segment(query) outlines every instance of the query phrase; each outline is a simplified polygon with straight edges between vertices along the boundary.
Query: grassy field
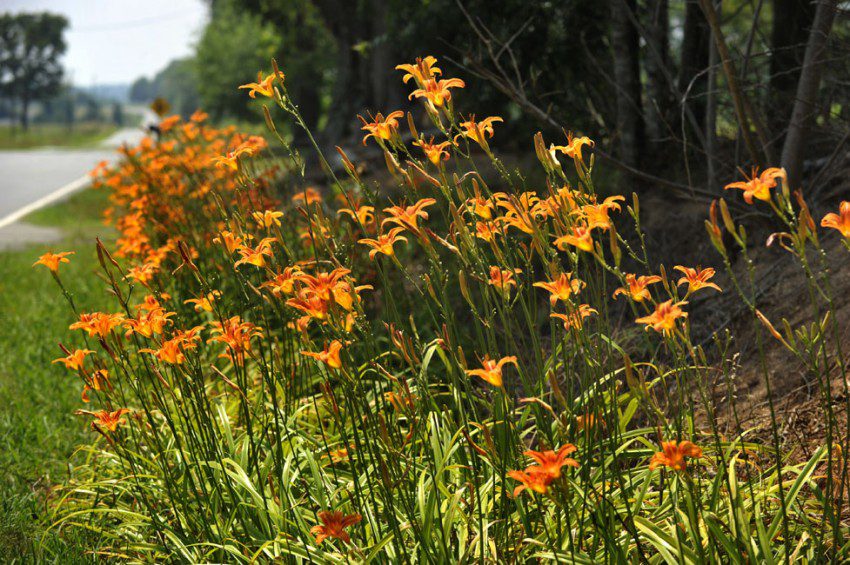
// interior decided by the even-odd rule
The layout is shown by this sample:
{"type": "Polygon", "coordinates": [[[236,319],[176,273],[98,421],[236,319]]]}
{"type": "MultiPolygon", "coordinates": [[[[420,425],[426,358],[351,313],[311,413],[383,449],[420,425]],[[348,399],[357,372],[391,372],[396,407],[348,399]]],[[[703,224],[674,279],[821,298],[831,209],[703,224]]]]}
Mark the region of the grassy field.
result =
{"type": "Polygon", "coordinates": [[[62,266],[62,279],[79,305],[96,306],[107,302],[102,286],[91,273],[98,268],[94,244],[94,236],[111,237],[110,231],[100,224],[99,215],[105,204],[105,193],[87,189],[64,202],[35,213],[26,221],[61,227],[67,232],[64,241],[48,246],[35,246],[12,252],[0,252],[0,318],[4,323],[0,338],[0,445],[0,562],[56,561],[66,563],[90,560],[73,541],[54,534],[44,538],[44,548],[39,548],[45,527],[46,505],[53,484],[68,477],[75,448],[89,438],[87,426],[72,412],[81,406],[80,385],[71,374],[50,361],[62,355],[56,343],[70,341],[68,327],[73,317],[67,304],[46,269],[30,267],[38,256],[46,251],[75,250],[71,264],[62,266]]]}
{"type": "Polygon", "coordinates": [[[59,124],[33,124],[26,133],[20,129],[7,126],[0,127],[0,149],[25,149],[44,146],[79,147],[96,144],[103,140],[116,131],[117,127],[111,124],[95,123],[81,123],[75,125],[70,131],[67,126],[59,124]]]}

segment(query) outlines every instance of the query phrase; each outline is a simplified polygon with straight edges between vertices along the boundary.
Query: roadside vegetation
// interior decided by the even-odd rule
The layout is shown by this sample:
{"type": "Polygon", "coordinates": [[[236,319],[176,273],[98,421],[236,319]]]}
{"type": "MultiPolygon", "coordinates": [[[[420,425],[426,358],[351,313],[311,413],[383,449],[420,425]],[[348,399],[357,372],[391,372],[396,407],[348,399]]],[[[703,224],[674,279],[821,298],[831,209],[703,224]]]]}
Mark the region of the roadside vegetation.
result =
{"type": "MultiPolygon", "coordinates": [[[[850,557],[847,508],[848,462],[846,333],[830,266],[850,250],[850,202],[816,220],[802,192],[790,190],[785,170],[773,167],[726,183],[727,192],[706,210],[705,236],[714,249],[712,267],[680,262],[660,264],[642,226],[642,201],[597,184],[594,141],[578,134],[551,141],[537,133],[533,145],[545,181],[529,186],[530,171],[507,167],[491,144],[506,124],[500,116],[473,116],[463,80],[447,77],[430,56],[397,68],[419,109],[362,115],[363,143],[378,149],[379,161],[358,164],[344,147],[316,156],[324,181],[307,181],[303,155],[266,159],[267,140],[209,126],[203,113],[164,119],[160,141],[145,141],[116,166],[99,170],[94,184],[111,193],[107,218],[120,234],[113,245],[98,243],[99,285],[108,287],[108,306],[73,292],[81,257],[64,252],[44,254],[36,267],[44,281],[56,280],[74,322],[58,333],[65,349],[55,360],[77,384],[75,414],[92,439],[50,505],[50,536],[88,535],[96,555],[123,560],[213,562],[521,562],[543,560],[570,562],[762,563],[842,561],[850,557]],[[772,216],[771,246],[783,249],[805,275],[798,305],[809,313],[804,323],[768,317],[755,282],[757,250],[763,247],[746,225],[754,210],[772,216]],[[778,381],[766,362],[775,351],[788,351],[802,371],[822,414],[823,440],[802,457],[787,438],[771,392],[778,381]],[[767,394],[767,434],[741,424],[738,375],[754,366],[767,394]],[[742,309],[740,321],[702,340],[699,302],[727,292],[742,309]],[[739,358],[741,331],[755,344],[751,365],[739,358]]],[[[288,149],[278,124],[306,125],[278,68],[241,88],[264,103],[269,137],[288,149]]]]}
{"type": "MultiPolygon", "coordinates": [[[[88,439],[72,414],[77,402],[77,385],[63,370],[50,363],[60,353],[56,343],[72,339],[67,327],[72,316],[68,313],[64,297],[56,294],[54,283],[32,268],[34,257],[56,248],[34,245],[24,249],[0,252],[0,316],[5,326],[0,335],[0,452],[0,559],[3,563],[32,562],[43,559],[67,563],[85,560],[84,553],[89,545],[82,534],[61,538],[43,535],[47,526],[48,508],[55,485],[65,482],[79,459],[73,456],[74,450],[88,439]],[[43,543],[51,550],[46,554],[39,548],[43,543]]],[[[56,246],[78,248],[73,265],[66,266],[74,281],[68,281],[68,289],[81,301],[106,306],[108,301],[100,281],[92,276],[98,265],[91,241],[97,234],[108,239],[112,231],[102,226],[101,217],[106,201],[104,192],[84,191],[59,204],[44,209],[26,218],[28,222],[61,227],[67,236],[56,246]]]]}
{"type": "Polygon", "coordinates": [[[95,146],[106,139],[118,129],[116,125],[105,123],[77,123],[71,127],[61,124],[32,124],[26,131],[18,127],[0,126],[0,150],[37,148],[46,146],[55,147],[77,148],[95,146]]]}

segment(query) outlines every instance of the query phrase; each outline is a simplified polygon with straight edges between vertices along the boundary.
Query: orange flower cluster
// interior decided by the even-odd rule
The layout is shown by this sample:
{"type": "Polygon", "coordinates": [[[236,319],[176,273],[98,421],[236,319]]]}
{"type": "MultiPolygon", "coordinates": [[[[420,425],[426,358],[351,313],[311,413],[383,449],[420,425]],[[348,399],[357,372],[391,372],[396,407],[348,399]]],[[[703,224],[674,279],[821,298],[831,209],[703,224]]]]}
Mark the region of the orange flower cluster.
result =
{"type": "Polygon", "coordinates": [[[547,494],[549,486],[561,476],[561,469],[565,466],[578,468],[579,464],[576,460],[566,456],[576,451],[576,446],[572,444],[565,444],[556,451],[550,450],[541,452],[529,450],[524,452],[526,456],[532,458],[537,464],[529,466],[523,471],[516,470],[508,472],[508,476],[522,483],[513,490],[513,497],[517,496],[527,489],[540,494],[547,494]]]}

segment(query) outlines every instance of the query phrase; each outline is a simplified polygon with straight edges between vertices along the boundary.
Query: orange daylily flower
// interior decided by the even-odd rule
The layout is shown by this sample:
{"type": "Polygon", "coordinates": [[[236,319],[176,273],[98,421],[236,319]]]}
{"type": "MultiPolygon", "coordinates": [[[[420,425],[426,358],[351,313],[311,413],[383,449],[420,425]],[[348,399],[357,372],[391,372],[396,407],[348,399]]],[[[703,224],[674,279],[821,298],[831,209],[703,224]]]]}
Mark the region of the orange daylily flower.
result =
{"type": "Polygon", "coordinates": [[[249,241],[253,237],[247,234],[244,238],[229,231],[221,231],[217,237],[213,239],[213,243],[218,243],[224,245],[229,254],[233,254],[238,249],[243,246],[243,242],[249,241]]]}
{"type": "Polygon", "coordinates": [[[65,357],[53,360],[52,363],[63,363],[67,369],[77,371],[83,368],[85,358],[95,352],[87,349],[77,349],[65,357]]]}
{"type": "Polygon", "coordinates": [[[174,317],[175,313],[171,312],[166,313],[163,308],[159,308],[143,313],[139,313],[136,319],[128,319],[124,321],[125,326],[128,330],[127,335],[135,333],[150,339],[154,335],[162,334],[165,326],[173,322],[168,318],[174,317]]]}
{"type": "Polygon", "coordinates": [[[107,314],[98,312],[92,313],[84,313],[80,315],[80,320],[70,325],[68,328],[72,330],[79,329],[86,331],[90,337],[95,337],[106,338],[115,327],[121,324],[124,320],[124,315],[119,313],[113,314],[107,314]]]}
{"type": "Polygon", "coordinates": [[[501,230],[498,222],[495,221],[491,222],[485,222],[477,221],[475,228],[475,236],[485,241],[490,242],[494,240],[496,236],[501,234],[501,230]]]}
{"type": "Polygon", "coordinates": [[[274,296],[287,295],[292,294],[298,278],[304,274],[297,266],[285,268],[283,272],[275,274],[274,278],[260,285],[261,288],[269,288],[274,296]]]}
{"type": "Polygon", "coordinates": [[[460,123],[460,127],[464,130],[453,138],[456,144],[459,137],[466,137],[474,141],[486,150],[490,150],[487,138],[492,138],[494,134],[494,128],[493,124],[497,122],[503,122],[502,118],[497,116],[489,117],[483,119],[477,122],[473,114],[468,120],[460,123]]]}
{"type": "Polygon", "coordinates": [[[85,383],[81,396],[82,401],[86,403],[90,402],[88,392],[92,390],[99,391],[111,389],[111,386],[109,382],[109,372],[105,369],[98,369],[93,371],[85,383]]]}
{"type": "Polygon", "coordinates": [[[432,80],[437,75],[443,74],[440,68],[434,66],[437,61],[435,57],[426,55],[425,59],[417,57],[415,64],[400,64],[395,67],[396,70],[402,70],[406,72],[402,79],[405,84],[412,78],[420,85],[424,84],[427,80],[432,80]]]}
{"type": "Polygon", "coordinates": [[[342,268],[337,268],[330,272],[319,272],[315,276],[303,273],[298,276],[298,280],[304,284],[309,293],[318,297],[323,301],[330,302],[334,295],[334,291],[344,277],[351,273],[350,269],[342,268]]]}
{"type": "Polygon", "coordinates": [[[242,264],[248,264],[263,268],[267,265],[266,258],[272,256],[273,252],[270,245],[277,240],[273,238],[263,238],[255,248],[243,245],[237,250],[242,258],[234,263],[234,268],[242,264]]]}
{"type": "Polygon", "coordinates": [[[323,199],[320,192],[315,187],[307,187],[302,190],[300,190],[293,195],[292,200],[293,204],[299,204],[308,206],[314,203],[321,203],[323,199]]]}
{"type": "Polygon", "coordinates": [[[572,228],[572,233],[559,237],[554,241],[554,245],[561,251],[565,251],[568,245],[587,252],[592,252],[594,248],[592,236],[592,228],[584,226],[576,226],[572,228]]]}
{"type": "MultiPolygon", "coordinates": [[[[156,296],[150,294],[146,295],[143,301],[135,306],[135,310],[140,310],[149,311],[162,308],[162,306],[159,300],[156,296]]],[[[160,298],[164,301],[170,300],[171,296],[166,293],[161,293],[160,298]]]]}
{"type": "Polygon", "coordinates": [[[567,146],[554,146],[549,150],[556,150],[561,152],[567,156],[583,163],[582,148],[585,146],[593,147],[596,145],[592,140],[585,136],[579,137],[574,137],[572,132],[568,132],[567,146]]]}
{"type": "Polygon", "coordinates": [[[723,189],[737,188],[744,191],[744,199],[749,204],[753,204],[753,198],[764,201],[769,201],[771,197],[770,190],[777,186],[777,177],[785,181],[787,178],[784,168],[769,168],[758,175],[758,169],[754,167],[750,177],[744,177],[748,180],[735,182],[726,185],[723,189]]]}
{"type": "Polygon", "coordinates": [[[327,538],[338,539],[345,543],[350,543],[350,536],[344,529],[360,522],[363,517],[358,513],[347,515],[343,515],[343,513],[338,511],[333,512],[321,511],[316,514],[322,523],[311,528],[310,532],[316,536],[315,542],[320,545],[327,538]]]}
{"type": "Polygon", "coordinates": [[[554,479],[561,477],[561,468],[564,466],[579,467],[578,461],[566,456],[576,451],[577,447],[572,444],[565,444],[559,448],[557,452],[550,450],[541,452],[530,450],[524,452],[524,455],[531,458],[536,461],[538,465],[528,468],[527,471],[532,470],[537,470],[548,474],[554,479]]]}
{"type": "Polygon", "coordinates": [[[662,451],[653,455],[649,464],[649,469],[653,470],[661,466],[665,466],[675,471],[684,471],[687,466],[686,457],[693,458],[701,458],[703,455],[703,450],[699,447],[690,441],[682,441],[678,443],[675,441],[662,441],[662,451]]]}
{"type": "Polygon", "coordinates": [[[196,312],[212,312],[213,308],[212,304],[215,302],[215,299],[221,296],[221,291],[214,290],[197,298],[184,300],[184,304],[194,304],[194,308],[196,312]]]}
{"type": "Polygon", "coordinates": [[[323,363],[333,369],[340,369],[342,366],[342,362],[340,354],[343,344],[338,340],[334,340],[320,352],[301,351],[300,353],[305,356],[313,358],[323,363]]]}
{"type": "Polygon", "coordinates": [[[567,302],[572,295],[579,293],[585,284],[583,281],[572,277],[572,273],[569,272],[561,274],[556,280],[549,282],[538,282],[533,284],[534,287],[538,287],[550,292],[550,304],[553,308],[558,300],[567,302]]]}
{"type": "Polygon", "coordinates": [[[436,203],[436,200],[432,198],[425,198],[412,205],[407,207],[399,206],[394,206],[383,209],[390,217],[384,219],[381,224],[382,226],[388,223],[392,223],[407,229],[416,235],[420,234],[418,223],[419,219],[427,220],[430,215],[423,209],[436,203]]]}
{"type": "Polygon", "coordinates": [[[555,480],[550,474],[532,467],[525,471],[512,470],[508,472],[507,476],[523,483],[514,489],[513,496],[516,497],[527,489],[540,494],[545,494],[548,490],[549,485],[555,480]]]}
{"type": "Polygon", "coordinates": [[[452,78],[440,80],[432,78],[425,80],[423,86],[410,94],[409,99],[418,98],[425,97],[433,110],[435,110],[451,100],[451,95],[450,88],[464,88],[465,84],[463,80],[456,78],[452,78]]]}
{"type": "Polygon", "coordinates": [[[362,138],[364,146],[371,136],[380,143],[384,141],[389,141],[397,134],[398,120],[405,115],[402,111],[398,110],[388,114],[385,118],[382,113],[377,113],[373,118],[373,122],[367,122],[363,117],[358,115],[363,124],[362,130],[370,132],[362,138]]]}
{"type": "Polygon", "coordinates": [[[597,228],[607,231],[612,225],[609,215],[610,211],[620,211],[621,207],[617,202],[624,200],[624,197],[617,195],[605,199],[601,204],[589,204],[573,211],[573,214],[579,215],[590,229],[597,228]]]}
{"type": "Polygon", "coordinates": [[[720,287],[713,283],[707,281],[715,275],[715,270],[712,268],[701,269],[700,267],[695,268],[691,268],[680,266],[675,266],[674,269],[681,272],[685,275],[677,281],[677,287],[688,283],[688,288],[687,295],[703,288],[711,288],[722,292],[720,287]]]}
{"type": "Polygon", "coordinates": [[[251,214],[253,218],[260,228],[269,229],[281,225],[280,219],[284,214],[282,211],[266,210],[264,211],[256,211],[251,214]]]}
{"type": "Polygon", "coordinates": [[[372,247],[369,253],[369,257],[372,261],[378,253],[393,257],[395,254],[393,246],[396,242],[401,241],[407,242],[407,239],[399,234],[406,230],[402,227],[396,227],[391,229],[388,233],[379,235],[376,240],[367,238],[358,240],[358,243],[372,247]]]}
{"type": "Polygon", "coordinates": [[[144,264],[128,269],[127,274],[124,278],[127,280],[134,280],[140,284],[147,287],[153,278],[159,270],[159,267],[153,263],[144,263],[144,264]]]}
{"type": "Polygon", "coordinates": [[[242,156],[252,156],[255,152],[255,148],[243,144],[234,150],[229,152],[224,156],[217,156],[212,158],[211,162],[217,167],[228,169],[232,171],[237,171],[239,167],[239,161],[242,156]]]}
{"type": "Polygon", "coordinates": [[[833,213],[829,213],[824,216],[821,222],[821,226],[838,230],[844,238],[850,238],[850,201],[842,201],[839,207],[839,214],[833,213]]]}
{"type": "Polygon", "coordinates": [[[372,206],[365,205],[361,206],[357,206],[354,210],[347,208],[342,208],[336,213],[343,214],[350,216],[355,222],[359,222],[364,227],[369,226],[375,222],[375,208],[372,206]]]}
{"type": "Polygon", "coordinates": [[[506,269],[501,269],[497,266],[491,266],[489,270],[489,277],[488,284],[495,287],[498,290],[504,295],[508,295],[512,287],[516,287],[517,283],[514,279],[514,275],[523,272],[519,269],[510,270],[506,269]]]}
{"type": "Polygon", "coordinates": [[[646,330],[652,329],[660,333],[669,334],[676,328],[676,321],[680,318],[685,318],[689,315],[679,307],[688,303],[685,301],[681,301],[674,304],[672,298],[662,303],[657,304],[653,314],[636,319],[636,323],[646,324],[646,330]]]}
{"type": "Polygon", "coordinates": [[[240,364],[244,363],[245,355],[251,351],[252,345],[251,340],[256,337],[261,336],[263,330],[252,323],[243,321],[239,316],[234,316],[222,322],[212,322],[212,332],[214,335],[208,339],[208,343],[217,342],[226,344],[228,351],[220,356],[231,359],[235,363],[240,364]]]}
{"type": "Polygon", "coordinates": [[[487,198],[483,196],[477,183],[474,183],[474,197],[467,199],[464,204],[464,208],[471,211],[476,216],[484,220],[491,220],[493,217],[493,212],[495,208],[496,194],[493,195],[493,198],[487,198]]]}
{"type": "Polygon", "coordinates": [[[176,332],[172,339],[164,341],[159,349],[139,349],[140,352],[152,354],[157,359],[164,362],[177,365],[182,364],[185,360],[185,352],[196,348],[199,337],[200,326],[189,330],[176,332]]]}
{"type": "Polygon", "coordinates": [[[582,328],[584,319],[592,315],[597,313],[597,310],[591,307],[587,304],[580,304],[577,309],[566,314],[558,313],[552,313],[549,317],[560,319],[563,321],[565,330],[573,328],[578,330],[582,328]]]}
{"type": "Polygon", "coordinates": [[[67,257],[76,253],[74,252],[61,252],[56,254],[48,252],[40,256],[37,261],[33,265],[33,267],[40,264],[46,266],[52,273],[58,273],[60,263],[70,263],[70,261],[67,257]]]}
{"type": "Polygon", "coordinates": [[[275,94],[274,89],[274,82],[276,78],[285,79],[284,73],[278,71],[277,75],[273,72],[263,78],[262,72],[258,72],[257,78],[257,82],[249,83],[239,86],[238,89],[249,89],[248,93],[251,98],[255,98],[257,94],[259,94],[266,97],[273,98],[275,94]]]}
{"type": "Polygon", "coordinates": [[[130,409],[122,408],[111,412],[106,410],[102,410],[95,412],[84,410],[77,410],[74,414],[92,416],[94,420],[91,425],[93,430],[104,432],[101,426],[109,432],[115,432],[119,426],[127,422],[122,416],[130,412],[130,409]]]}
{"type": "Polygon", "coordinates": [[[651,293],[647,287],[652,284],[656,284],[662,280],[660,276],[655,275],[647,276],[637,276],[633,274],[625,274],[626,286],[616,289],[613,294],[613,298],[617,298],[620,295],[625,295],[635,302],[642,302],[647,299],[651,298],[651,293]]]}
{"type": "Polygon", "coordinates": [[[433,135],[427,143],[424,139],[420,139],[413,142],[413,145],[420,147],[425,155],[434,166],[439,166],[442,161],[448,160],[450,156],[446,148],[453,145],[451,141],[447,141],[439,143],[434,143],[433,135]]]}
{"type": "Polygon", "coordinates": [[[517,358],[513,356],[502,357],[499,361],[492,360],[489,356],[485,356],[481,361],[482,365],[482,369],[465,370],[467,376],[478,376],[490,384],[496,387],[503,387],[503,382],[502,372],[504,365],[509,363],[517,367],[517,358]]]}
{"type": "Polygon", "coordinates": [[[310,292],[306,292],[302,291],[296,298],[291,298],[286,301],[287,305],[305,313],[309,317],[319,320],[323,320],[327,318],[327,314],[330,306],[330,302],[310,292]]]}

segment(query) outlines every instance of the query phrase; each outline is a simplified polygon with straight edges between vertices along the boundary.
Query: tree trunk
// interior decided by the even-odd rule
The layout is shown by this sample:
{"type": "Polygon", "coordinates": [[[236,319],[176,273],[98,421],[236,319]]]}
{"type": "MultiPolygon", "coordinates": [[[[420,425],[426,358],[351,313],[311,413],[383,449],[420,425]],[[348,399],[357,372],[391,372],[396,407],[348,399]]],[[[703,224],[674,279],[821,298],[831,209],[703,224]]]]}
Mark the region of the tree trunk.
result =
{"type": "Polygon", "coordinates": [[[794,106],[794,99],[805,55],[808,32],[812,24],[815,12],[815,4],[809,0],[773,0],[773,20],[771,42],[770,77],[769,82],[770,89],[768,102],[770,109],[771,129],[776,132],[782,132],[785,128],[794,106]]]}
{"type": "Polygon", "coordinates": [[[327,124],[323,133],[325,139],[333,140],[337,143],[342,141],[342,137],[352,131],[355,126],[355,114],[362,109],[362,94],[359,66],[359,55],[354,49],[358,39],[359,10],[356,2],[350,3],[335,0],[317,0],[316,4],[329,30],[336,40],[337,48],[335,67],[335,78],[327,124]]]}
{"type": "Polygon", "coordinates": [[[837,0],[819,0],[809,35],[802,68],[796,91],[796,98],[786,138],[783,146],[781,162],[787,173],[789,186],[793,189],[799,188],[801,183],[804,142],[807,129],[816,110],[815,106],[820,82],[823,61],[828,39],[834,20],[837,7],[837,0]]]}
{"type": "Polygon", "coordinates": [[[647,35],[647,47],[654,52],[645,58],[645,65],[647,76],[648,114],[647,119],[647,133],[651,142],[657,145],[661,139],[668,136],[672,121],[675,117],[673,110],[675,105],[665,71],[670,68],[669,35],[669,11],[668,0],[647,0],[647,23],[646,27],[647,35]]]}
{"type": "Polygon", "coordinates": [[[28,93],[24,93],[21,98],[21,108],[20,121],[22,129],[24,132],[28,131],[29,125],[29,113],[30,97],[28,93]]]}
{"type": "MultiPolygon", "coordinates": [[[[710,190],[715,186],[716,180],[715,155],[716,139],[716,125],[717,105],[716,86],[718,54],[716,45],[711,42],[709,54],[709,64],[707,88],[706,120],[705,125],[705,141],[707,184],[710,190]]],[[[716,9],[718,14],[722,14],[722,7],[721,0],[711,0],[715,2],[716,9]]]]}
{"type": "Polygon", "coordinates": [[[678,79],[679,90],[686,98],[684,102],[688,107],[694,117],[694,121],[698,124],[704,124],[706,112],[706,96],[708,85],[708,77],[705,72],[709,65],[710,28],[697,0],[687,0],[685,10],[683,37],[681,49],[680,70],[678,79]]]}
{"type": "MultiPolygon", "coordinates": [[[[640,165],[642,149],[644,142],[644,125],[642,112],[638,31],[630,19],[626,10],[615,1],[611,6],[612,22],[612,50],[614,65],[614,76],[617,87],[617,131],[620,140],[619,149],[623,161],[634,168],[640,165]]],[[[630,10],[635,13],[635,0],[624,0],[630,10]]]]}

